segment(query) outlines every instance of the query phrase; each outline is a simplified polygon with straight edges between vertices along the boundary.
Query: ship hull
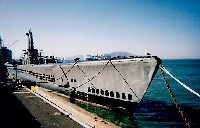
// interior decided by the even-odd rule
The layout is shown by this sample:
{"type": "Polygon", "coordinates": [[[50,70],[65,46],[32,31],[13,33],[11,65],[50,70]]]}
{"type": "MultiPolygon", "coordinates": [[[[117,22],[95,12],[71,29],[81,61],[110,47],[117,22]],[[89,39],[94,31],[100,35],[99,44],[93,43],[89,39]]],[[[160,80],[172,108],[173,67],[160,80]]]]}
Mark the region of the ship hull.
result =
{"type": "Polygon", "coordinates": [[[75,93],[75,97],[80,99],[99,104],[115,108],[123,108],[133,112],[135,108],[142,99],[158,69],[159,59],[156,57],[145,57],[143,58],[134,58],[130,59],[110,60],[100,61],[82,62],[78,62],[66,64],[59,64],[37,65],[19,65],[18,68],[18,77],[22,76],[20,77],[31,76],[25,79],[29,79],[38,83],[43,87],[55,91],[71,92],[74,91],[75,93]],[[24,74],[20,76],[19,74],[24,74]]]}

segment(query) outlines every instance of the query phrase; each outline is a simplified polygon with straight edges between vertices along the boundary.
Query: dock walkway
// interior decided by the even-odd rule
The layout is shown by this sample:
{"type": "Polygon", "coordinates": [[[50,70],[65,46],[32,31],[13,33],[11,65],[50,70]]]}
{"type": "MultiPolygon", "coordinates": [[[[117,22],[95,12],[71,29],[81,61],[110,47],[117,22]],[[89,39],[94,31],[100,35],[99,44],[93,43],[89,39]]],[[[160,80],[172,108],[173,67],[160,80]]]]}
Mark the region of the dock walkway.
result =
{"type": "Polygon", "coordinates": [[[5,82],[1,82],[0,85],[0,128],[9,128],[13,127],[18,128],[16,127],[24,128],[28,128],[26,127],[33,128],[39,128],[43,127],[54,128],[80,128],[83,127],[76,122],[70,119],[68,116],[64,115],[56,109],[45,102],[41,99],[37,97],[33,94],[23,88],[15,90],[11,87],[13,83],[5,82]]]}

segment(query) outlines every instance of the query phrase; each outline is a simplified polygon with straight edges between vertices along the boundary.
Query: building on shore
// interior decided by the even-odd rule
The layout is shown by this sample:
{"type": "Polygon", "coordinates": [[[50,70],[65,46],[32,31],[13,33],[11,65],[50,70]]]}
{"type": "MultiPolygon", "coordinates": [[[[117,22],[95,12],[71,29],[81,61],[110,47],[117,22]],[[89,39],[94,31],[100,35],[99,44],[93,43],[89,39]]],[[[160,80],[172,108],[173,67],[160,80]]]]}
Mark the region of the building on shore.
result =
{"type": "Polygon", "coordinates": [[[0,59],[2,59],[4,61],[11,61],[12,59],[12,51],[10,50],[6,47],[4,47],[2,41],[4,40],[1,39],[1,35],[0,37],[0,59]]]}

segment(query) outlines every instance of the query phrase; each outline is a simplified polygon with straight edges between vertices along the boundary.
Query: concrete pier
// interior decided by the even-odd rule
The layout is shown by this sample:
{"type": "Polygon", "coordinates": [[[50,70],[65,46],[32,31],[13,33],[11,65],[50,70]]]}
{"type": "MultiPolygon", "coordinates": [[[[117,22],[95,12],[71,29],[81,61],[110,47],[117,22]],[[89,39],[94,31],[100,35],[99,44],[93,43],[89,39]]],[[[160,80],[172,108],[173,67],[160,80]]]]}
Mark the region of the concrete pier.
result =
{"type": "Polygon", "coordinates": [[[67,116],[66,116],[53,107],[48,104],[41,99],[37,97],[32,93],[31,93],[23,88],[19,89],[13,89],[14,83],[10,81],[11,82],[6,81],[8,82],[1,82],[0,85],[0,128],[9,128],[13,127],[28,128],[26,127],[33,128],[39,128],[43,127],[54,128],[81,128],[82,126],[77,123],[67,116]]]}
{"type": "Polygon", "coordinates": [[[85,127],[98,128],[117,128],[120,126],[116,126],[116,125],[105,120],[99,117],[95,114],[91,113],[87,111],[82,108],[79,107],[74,104],[69,102],[69,98],[68,97],[63,95],[59,95],[56,93],[55,93],[43,88],[35,86],[36,87],[32,87],[32,91],[34,91],[36,95],[38,95],[45,100],[54,106],[62,111],[64,112],[62,113],[67,113],[72,119],[76,120],[82,124],[84,125],[81,125],[85,127]]]}

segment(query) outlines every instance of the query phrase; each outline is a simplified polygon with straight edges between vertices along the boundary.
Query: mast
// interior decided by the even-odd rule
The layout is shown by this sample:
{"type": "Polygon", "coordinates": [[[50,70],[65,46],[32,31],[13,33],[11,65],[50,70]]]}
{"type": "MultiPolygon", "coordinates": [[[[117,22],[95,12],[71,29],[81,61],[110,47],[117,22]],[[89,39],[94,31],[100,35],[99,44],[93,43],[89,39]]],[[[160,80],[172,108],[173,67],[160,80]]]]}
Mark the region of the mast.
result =
{"type": "Polygon", "coordinates": [[[28,33],[25,34],[28,36],[28,49],[34,49],[33,36],[31,30],[31,28],[28,33]]]}
{"type": "Polygon", "coordinates": [[[31,64],[38,64],[38,50],[36,49],[34,49],[33,36],[32,31],[31,33],[31,28],[28,33],[25,34],[28,36],[28,50],[27,48],[28,52],[29,62],[31,64]]]}

